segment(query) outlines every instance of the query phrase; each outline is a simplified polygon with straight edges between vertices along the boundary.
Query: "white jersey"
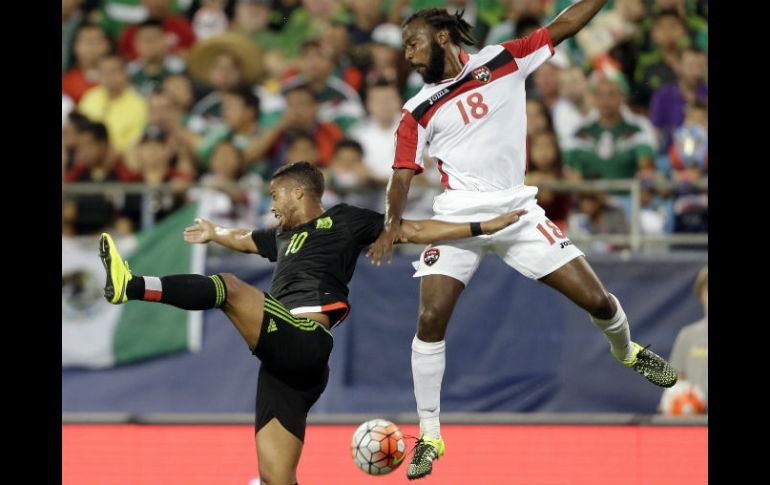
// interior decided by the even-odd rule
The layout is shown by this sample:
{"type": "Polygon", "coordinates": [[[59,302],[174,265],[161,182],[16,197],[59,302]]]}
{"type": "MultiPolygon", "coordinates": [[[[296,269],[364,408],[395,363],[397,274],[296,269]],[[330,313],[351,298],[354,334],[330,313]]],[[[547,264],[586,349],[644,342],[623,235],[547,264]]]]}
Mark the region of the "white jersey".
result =
{"type": "Polygon", "coordinates": [[[499,191],[523,184],[526,170],[526,109],[525,78],[554,54],[554,48],[547,28],[541,28],[527,37],[485,47],[475,55],[460,54],[460,60],[465,63],[457,77],[432,84],[427,84],[415,96],[405,103],[396,136],[396,153],[393,168],[408,168],[420,173],[423,169],[422,150],[427,146],[429,156],[436,158],[442,183],[448,189],[483,192],[499,191]]]}

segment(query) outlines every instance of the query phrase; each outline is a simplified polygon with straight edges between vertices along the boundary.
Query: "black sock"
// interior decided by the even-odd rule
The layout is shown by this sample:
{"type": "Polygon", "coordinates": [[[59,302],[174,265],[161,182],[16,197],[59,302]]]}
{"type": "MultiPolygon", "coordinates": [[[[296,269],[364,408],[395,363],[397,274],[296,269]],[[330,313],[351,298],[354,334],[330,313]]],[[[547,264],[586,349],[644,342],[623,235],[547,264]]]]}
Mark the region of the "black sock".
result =
{"type": "Polygon", "coordinates": [[[129,300],[135,300],[156,301],[187,310],[203,310],[221,307],[226,300],[227,290],[224,281],[220,275],[207,276],[192,274],[184,274],[159,277],[135,276],[128,282],[126,292],[129,300]]]}

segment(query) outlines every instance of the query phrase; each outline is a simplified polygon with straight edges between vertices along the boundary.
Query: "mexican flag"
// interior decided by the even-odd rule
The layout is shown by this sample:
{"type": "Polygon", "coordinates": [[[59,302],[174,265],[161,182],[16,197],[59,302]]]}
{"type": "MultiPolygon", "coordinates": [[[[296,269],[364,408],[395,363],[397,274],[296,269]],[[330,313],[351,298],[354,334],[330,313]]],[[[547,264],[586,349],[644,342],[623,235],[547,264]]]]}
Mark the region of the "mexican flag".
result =
{"type": "MultiPolygon", "coordinates": [[[[99,257],[98,235],[78,238],[62,238],[62,366],[104,368],[183,351],[199,351],[202,343],[202,311],[191,312],[156,303],[128,302],[121,305],[111,305],[102,297],[106,273],[99,257]]],[[[114,237],[116,246],[134,274],[159,276],[186,273],[203,273],[206,245],[192,245],[183,241],[183,231],[198,215],[198,203],[192,203],[171,214],[152,229],[134,236],[114,237]]]]}

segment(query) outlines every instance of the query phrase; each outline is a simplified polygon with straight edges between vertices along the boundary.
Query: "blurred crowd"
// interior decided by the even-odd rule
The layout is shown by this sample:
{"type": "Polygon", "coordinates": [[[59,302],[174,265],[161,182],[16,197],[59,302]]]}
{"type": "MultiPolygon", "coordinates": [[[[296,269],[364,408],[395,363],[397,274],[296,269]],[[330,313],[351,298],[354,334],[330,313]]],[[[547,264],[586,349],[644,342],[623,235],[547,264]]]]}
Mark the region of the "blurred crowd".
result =
{"type": "MultiPolygon", "coordinates": [[[[423,78],[411,71],[403,56],[400,23],[414,11],[432,6],[464,11],[480,44],[471,53],[486,45],[524,36],[549,22],[573,1],[565,0],[62,0],[62,184],[140,183],[151,189],[143,193],[108,190],[98,193],[63,192],[62,235],[91,234],[106,229],[125,234],[140,230],[149,213],[156,222],[192,199],[206,202],[211,218],[219,223],[244,227],[272,226],[267,188],[270,174],[283,164],[306,159],[323,168],[328,185],[324,204],[344,202],[382,211],[395,148],[394,136],[403,103],[421,89],[423,78]]],[[[556,54],[527,80],[528,184],[599,179],[638,179],[641,184],[641,229],[644,234],[708,232],[708,196],[695,182],[708,175],[708,0],[611,0],[585,29],[556,48],[556,54]]],[[[571,193],[541,188],[538,199],[554,223],[574,234],[628,234],[631,205],[629,192],[589,190],[571,193]]],[[[443,191],[437,170],[426,170],[410,193],[408,217],[430,217],[433,196],[443,191]]]]}

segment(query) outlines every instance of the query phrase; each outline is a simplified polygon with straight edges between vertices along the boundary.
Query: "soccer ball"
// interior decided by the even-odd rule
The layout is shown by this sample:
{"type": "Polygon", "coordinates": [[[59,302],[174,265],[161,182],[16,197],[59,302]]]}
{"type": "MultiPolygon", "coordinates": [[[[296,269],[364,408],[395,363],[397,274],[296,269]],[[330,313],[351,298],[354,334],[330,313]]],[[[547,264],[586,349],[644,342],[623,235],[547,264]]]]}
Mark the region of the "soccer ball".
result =
{"type": "Polygon", "coordinates": [[[351,446],[353,460],[359,468],[370,475],[384,475],[396,469],[404,459],[406,451],[406,445],[402,433],[394,423],[383,419],[373,419],[360,425],[353,435],[351,446]]]}
{"type": "Polygon", "coordinates": [[[705,395],[699,387],[685,380],[681,380],[672,387],[665,390],[661,399],[660,406],[662,413],[671,416],[693,415],[705,413],[706,405],[705,395]]]}

